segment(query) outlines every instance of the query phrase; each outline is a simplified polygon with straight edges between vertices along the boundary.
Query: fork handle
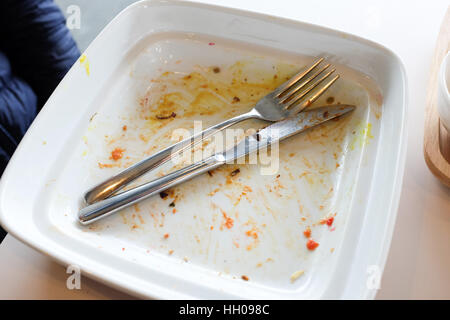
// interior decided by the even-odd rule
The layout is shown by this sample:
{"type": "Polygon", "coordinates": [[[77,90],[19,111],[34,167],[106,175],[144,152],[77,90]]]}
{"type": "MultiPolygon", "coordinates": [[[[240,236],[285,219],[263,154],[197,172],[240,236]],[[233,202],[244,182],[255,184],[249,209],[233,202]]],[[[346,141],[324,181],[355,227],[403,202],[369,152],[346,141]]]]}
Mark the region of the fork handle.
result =
{"type": "Polygon", "coordinates": [[[79,222],[84,225],[89,224],[99,219],[110,215],[117,211],[132,205],[137,202],[168,189],[169,188],[194,177],[209,170],[219,167],[225,163],[225,158],[218,156],[211,156],[211,157],[178,170],[152,181],[132,189],[113,196],[104,200],[99,201],[84,208],[79,211],[78,216],[79,222]]]}
{"type": "Polygon", "coordinates": [[[85,204],[92,204],[98,201],[105,199],[124,187],[126,185],[147,172],[165,163],[173,158],[178,153],[198,143],[219,131],[227,128],[242,121],[258,117],[260,115],[253,108],[250,112],[243,114],[237,116],[210,127],[199,133],[172,145],[165,149],[131,166],[101,183],[87,191],[84,196],[85,204]],[[204,137],[201,139],[197,138],[204,137]]]}

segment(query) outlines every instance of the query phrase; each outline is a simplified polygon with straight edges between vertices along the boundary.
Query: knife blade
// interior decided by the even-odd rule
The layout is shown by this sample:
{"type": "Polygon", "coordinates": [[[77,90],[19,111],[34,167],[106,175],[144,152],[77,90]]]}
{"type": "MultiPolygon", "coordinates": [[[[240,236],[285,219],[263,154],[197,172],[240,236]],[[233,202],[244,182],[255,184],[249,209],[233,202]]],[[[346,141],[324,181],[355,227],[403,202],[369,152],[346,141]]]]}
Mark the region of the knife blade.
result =
{"type": "Polygon", "coordinates": [[[349,105],[337,105],[317,108],[299,113],[297,116],[272,124],[261,130],[255,134],[247,137],[235,146],[222,153],[222,155],[216,155],[217,158],[223,156],[225,162],[228,163],[247,155],[255,151],[273,144],[290,137],[291,136],[328,121],[354,110],[356,107],[349,105]]]}

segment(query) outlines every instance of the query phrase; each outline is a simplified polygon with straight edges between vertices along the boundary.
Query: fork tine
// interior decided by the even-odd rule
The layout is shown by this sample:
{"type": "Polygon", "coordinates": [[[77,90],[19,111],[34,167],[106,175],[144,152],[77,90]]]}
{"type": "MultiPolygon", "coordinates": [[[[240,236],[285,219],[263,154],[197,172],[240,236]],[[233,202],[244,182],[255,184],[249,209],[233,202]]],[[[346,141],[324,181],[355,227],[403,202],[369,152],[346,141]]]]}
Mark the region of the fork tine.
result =
{"type": "Polygon", "coordinates": [[[315,68],[325,59],[321,58],[318,60],[311,66],[306,70],[300,72],[284,83],[280,86],[278,88],[276,91],[275,97],[281,98],[291,87],[315,68]]]}
{"type": "Polygon", "coordinates": [[[284,103],[292,99],[297,92],[308,84],[313,80],[316,78],[327,69],[330,67],[330,64],[327,64],[318,72],[313,75],[293,89],[294,85],[291,86],[287,92],[287,93],[282,99],[281,97],[280,103],[284,103]]]}
{"type": "MultiPolygon", "coordinates": [[[[312,84],[304,91],[300,94],[290,99],[288,103],[284,106],[285,109],[289,109],[309,93],[326,79],[337,69],[332,69],[319,79],[319,80],[312,84]]],[[[328,82],[327,85],[326,85],[319,90],[319,95],[315,98],[316,100],[332,83],[328,85],[328,82]],[[324,91],[323,89],[326,87],[324,91]]],[[[337,79],[332,82],[334,83],[337,79]]],[[[316,93],[314,96],[318,95],[316,93]]]]}
{"type": "MultiPolygon", "coordinates": [[[[338,80],[340,76],[338,75],[337,75],[334,77],[329,81],[317,92],[310,98],[298,107],[295,108],[296,113],[298,113],[308,107],[320,97],[326,90],[338,80]]],[[[293,103],[288,107],[292,107],[295,103],[293,103]]]]}

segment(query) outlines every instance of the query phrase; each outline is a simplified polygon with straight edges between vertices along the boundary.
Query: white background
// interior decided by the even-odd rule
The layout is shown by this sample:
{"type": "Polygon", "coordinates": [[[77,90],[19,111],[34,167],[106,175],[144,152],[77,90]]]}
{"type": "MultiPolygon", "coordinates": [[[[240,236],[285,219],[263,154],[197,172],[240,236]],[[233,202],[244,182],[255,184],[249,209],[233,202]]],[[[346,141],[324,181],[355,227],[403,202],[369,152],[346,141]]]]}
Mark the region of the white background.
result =
{"type": "MultiPolygon", "coordinates": [[[[406,168],[400,205],[389,256],[377,298],[384,299],[450,299],[450,189],[441,186],[428,170],[423,157],[423,141],[425,98],[431,61],[439,28],[450,0],[413,1],[409,0],[339,0],[304,1],[298,0],[209,0],[204,2],[265,13],[322,25],[361,36],[385,45],[397,53],[405,64],[409,87],[408,128],[409,132],[406,168]]],[[[8,235],[0,246],[0,299],[91,298],[129,298],[126,295],[86,278],[82,278],[82,289],[70,291],[66,287],[65,269],[8,235]]],[[[106,23],[132,0],[55,0],[64,10],[71,4],[79,5],[82,13],[81,29],[73,32],[81,50],[85,48],[106,23]]]]}

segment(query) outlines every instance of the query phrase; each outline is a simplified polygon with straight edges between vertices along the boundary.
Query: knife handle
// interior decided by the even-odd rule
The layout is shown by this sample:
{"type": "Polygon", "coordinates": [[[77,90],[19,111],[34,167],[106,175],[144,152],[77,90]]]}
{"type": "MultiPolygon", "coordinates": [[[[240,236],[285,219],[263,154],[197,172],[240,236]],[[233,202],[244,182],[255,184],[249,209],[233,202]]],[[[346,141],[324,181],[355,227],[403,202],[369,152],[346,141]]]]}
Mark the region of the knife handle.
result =
{"type": "Polygon", "coordinates": [[[130,206],[144,199],[161,192],[180,183],[190,179],[209,170],[211,170],[220,166],[225,163],[225,161],[222,155],[215,155],[203,160],[168,174],[162,177],[132,189],[120,193],[104,200],[99,201],[81,209],[78,214],[78,219],[81,224],[86,225],[102,218],[110,215],[120,210],[130,206]]]}
{"type": "Polygon", "coordinates": [[[208,128],[203,131],[180,142],[176,143],[161,151],[133,165],[114,176],[106,180],[87,191],[84,196],[84,200],[86,204],[92,204],[98,201],[109,197],[137,178],[172,159],[174,155],[192,146],[213,135],[219,131],[227,128],[242,121],[257,117],[255,112],[250,111],[250,112],[239,115],[208,128]]]}

